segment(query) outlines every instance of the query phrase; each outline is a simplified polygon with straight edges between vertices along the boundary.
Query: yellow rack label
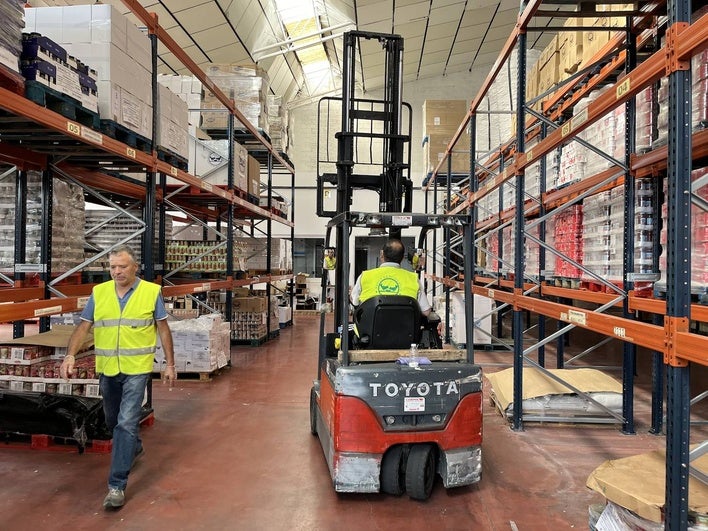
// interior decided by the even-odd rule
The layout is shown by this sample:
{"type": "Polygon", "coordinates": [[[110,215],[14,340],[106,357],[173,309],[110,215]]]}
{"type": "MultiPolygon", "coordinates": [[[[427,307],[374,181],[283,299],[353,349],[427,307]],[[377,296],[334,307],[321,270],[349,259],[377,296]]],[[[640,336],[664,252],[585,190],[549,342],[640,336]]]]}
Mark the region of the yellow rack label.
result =
{"type": "Polygon", "coordinates": [[[34,316],[41,316],[56,313],[61,313],[63,309],[63,306],[59,305],[60,306],[54,306],[45,308],[41,308],[34,311],[34,316]]]}
{"type": "Polygon", "coordinates": [[[631,86],[631,82],[630,78],[628,78],[618,85],[616,89],[616,99],[619,100],[630,91],[631,86]]]}

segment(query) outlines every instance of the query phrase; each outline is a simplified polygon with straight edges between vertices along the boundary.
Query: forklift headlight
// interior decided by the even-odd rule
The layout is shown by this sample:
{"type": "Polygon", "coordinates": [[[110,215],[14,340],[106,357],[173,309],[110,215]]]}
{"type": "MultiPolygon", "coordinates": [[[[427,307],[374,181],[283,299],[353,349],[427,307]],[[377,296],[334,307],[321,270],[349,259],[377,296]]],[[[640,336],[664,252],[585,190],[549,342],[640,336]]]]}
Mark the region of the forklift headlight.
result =
{"type": "Polygon", "coordinates": [[[395,423],[395,417],[393,416],[386,416],[385,419],[385,421],[387,425],[391,425],[395,423]]]}
{"type": "Polygon", "coordinates": [[[442,420],[442,416],[437,414],[432,416],[432,420],[437,423],[441,422],[442,420]]]}

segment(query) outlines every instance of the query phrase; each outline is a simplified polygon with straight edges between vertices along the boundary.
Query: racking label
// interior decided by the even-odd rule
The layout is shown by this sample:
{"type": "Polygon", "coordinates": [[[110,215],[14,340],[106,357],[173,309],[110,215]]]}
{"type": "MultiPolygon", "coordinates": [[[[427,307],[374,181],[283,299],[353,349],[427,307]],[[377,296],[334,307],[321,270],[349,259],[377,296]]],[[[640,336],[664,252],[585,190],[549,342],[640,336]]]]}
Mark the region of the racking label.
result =
{"type": "Polygon", "coordinates": [[[616,89],[616,99],[619,100],[630,91],[631,85],[631,80],[628,76],[628,78],[618,85],[616,89]]]}
{"type": "Polygon", "coordinates": [[[529,163],[529,161],[533,159],[533,149],[529,149],[526,153],[526,162],[529,163]]]}
{"type": "Polygon", "coordinates": [[[88,301],[89,297],[78,297],[77,300],[77,308],[81,309],[85,308],[86,305],[88,301]]]}
{"type": "Polygon", "coordinates": [[[399,215],[397,216],[392,216],[391,220],[392,224],[392,226],[410,226],[412,223],[412,216],[405,216],[399,215]]]}
{"type": "Polygon", "coordinates": [[[568,310],[568,320],[569,322],[578,324],[585,327],[587,321],[586,320],[587,317],[585,312],[574,310],[568,310]]]}
{"type": "Polygon", "coordinates": [[[488,298],[493,299],[494,299],[495,294],[495,290],[491,289],[489,289],[488,292],[488,298]]]}
{"type": "Polygon", "coordinates": [[[78,124],[67,120],[67,124],[66,128],[67,132],[76,136],[81,136],[81,126],[78,124]]]}
{"type": "Polygon", "coordinates": [[[213,187],[211,183],[205,182],[203,182],[202,185],[203,189],[208,192],[212,192],[213,191],[213,187]]]}
{"type": "Polygon", "coordinates": [[[46,272],[46,264],[15,264],[15,273],[42,273],[46,272]]]}
{"type": "Polygon", "coordinates": [[[574,130],[587,121],[588,117],[588,110],[589,109],[585,108],[578,114],[572,118],[570,122],[571,126],[571,130],[574,130]]]}
{"type": "Polygon", "coordinates": [[[178,175],[178,170],[176,167],[172,166],[170,168],[170,174],[175,177],[179,176],[178,175]]]}
{"type": "Polygon", "coordinates": [[[131,158],[135,159],[137,155],[136,151],[134,148],[128,147],[126,149],[126,155],[131,158]]]}
{"type": "Polygon", "coordinates": [[[561,130],[561,136],[564,137],[568,135],[570,133],[572,129],[571,122],[567,122],[562,125],[561,130]]]}
{"type": "Polygon", "coordinates": [[[61,313],[63,310],[63,306],[59,305],[60,306],[54,306],[45,308],[41,308],[34,311],[34,315],[35,317],[56,313],[61,313]]]}
{"type": "Polygon", "coordinates": [[[626,338],[626,329],[623,327],[615,327],[614,326],[613,331],[616,336],[620,338],[626,338]]]}
{"type": "Polygon", "coordinates": [[[85,127],[81,127],[81,137],[94,143],[99,145],[103,145],[103,135],[89,128],[85,127]]]}

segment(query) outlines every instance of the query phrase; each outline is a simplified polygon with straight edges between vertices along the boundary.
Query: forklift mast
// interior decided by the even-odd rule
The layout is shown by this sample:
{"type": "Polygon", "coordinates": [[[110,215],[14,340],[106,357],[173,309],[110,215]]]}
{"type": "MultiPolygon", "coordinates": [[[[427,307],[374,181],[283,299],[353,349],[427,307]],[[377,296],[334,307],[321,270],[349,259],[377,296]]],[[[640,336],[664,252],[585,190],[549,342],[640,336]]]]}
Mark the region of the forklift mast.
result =
{"type": "MultiPolygon", "coordinates": [[[[320,100],[318,115],[317,210],[318,216],[331,218],[351,210],[355,190],[371,190],[379,195],[378,212],[412,212],[412,183],[410,175],[411,110],[402,100],[403,40],[401,36],[351,30],[343,35],[342,97],[338,98],[327,97],[320,100]],[[363,82],[357,79],[357,56],[367,41],[378,41],[385,53],[382,99],[361,98],[356,96],[357,85],[363,86],[363,82]],[[337,130],[334,122],[341,107],[341,123],[334,137],[336,141],[336,159],[330,157],[329,140],[331,128],[337,130]],[[324,198],[336,191],[336,210],[326,210],[324,198]]],[[[350,250],[344,246],[341,224],[336,226],[336,254],[339,264],[348,264],[350,250]]],[[[348,268],[338,266],[335,273],[335,284],[338,288],[348,282],[348,268]]],[[[341,315],[341,305],[348,302],[336,296],[335,315],[341,315]]],[[[389,237],[400,238],[401,228],[389,227],[389,237]]]]}

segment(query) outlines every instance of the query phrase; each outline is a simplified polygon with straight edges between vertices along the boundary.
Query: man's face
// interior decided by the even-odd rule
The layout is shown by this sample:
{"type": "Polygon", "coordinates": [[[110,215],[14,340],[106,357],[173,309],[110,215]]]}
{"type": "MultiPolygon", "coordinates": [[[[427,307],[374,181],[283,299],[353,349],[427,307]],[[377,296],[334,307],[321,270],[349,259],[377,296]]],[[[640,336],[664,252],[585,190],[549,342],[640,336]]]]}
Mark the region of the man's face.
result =
{"type": "Polygon", "coordinates": [[[138,266],[128,254],[123,252],[113,255],[109,255],[110,273],[112,278],[120,287],[129,287],[135,282],[138,266]]]}

